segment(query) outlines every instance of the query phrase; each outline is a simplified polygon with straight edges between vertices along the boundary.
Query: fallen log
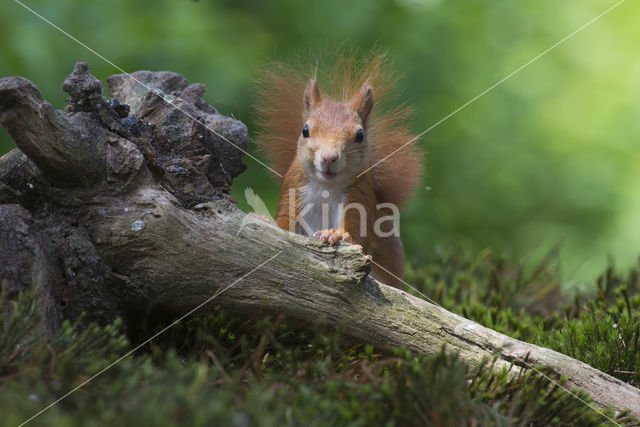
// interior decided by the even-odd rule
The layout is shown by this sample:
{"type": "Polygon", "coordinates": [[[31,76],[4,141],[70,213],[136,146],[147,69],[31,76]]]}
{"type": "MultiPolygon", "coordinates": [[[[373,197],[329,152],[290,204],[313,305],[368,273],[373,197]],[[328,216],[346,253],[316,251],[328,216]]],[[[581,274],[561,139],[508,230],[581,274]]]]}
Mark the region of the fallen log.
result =
{"type": "Polygon", "coordinates": [[[640,390],[565,355],[502,335],[400,290],[384,285],[368,276],[372,260],[355,245],[328,247],[315,239],[292,234],[238,211],[230,194],[231,180],[246,168],[241,159],[248,142],[247,131],[242,123],[222,115],[201,99],[205,87],[190,83],[178,74],[166,72],[111,76],[107,81],[110,100],[102,98],[102,83],[90,75],[86,64],[78,63],[62,87],[70,96],[66,110],[57,112],[28,80],[18,77],[0,78],[0,122],[19,147],[0,159],[0,281],[12,295],[29,288],[40,289],[45,330],[56,331],[62,319],[76,319],[83,311],[89,320],[105,323],[122,316],[128,329],[152,314],[172,319],[191,310],[216,294],[212,303],[226,306],[239,316],[252,316],[257,312],[274,313],[315,326],[340,328],[346,340],[371,343],[381,348],[403,346],[419,354],[437,354],[443,346],[474,366],[496,356],[495,369],[543,365],[567,379],[567,387],[589,392],[597,406],[631,411],[631,416],[640,417],[640,390]]]}

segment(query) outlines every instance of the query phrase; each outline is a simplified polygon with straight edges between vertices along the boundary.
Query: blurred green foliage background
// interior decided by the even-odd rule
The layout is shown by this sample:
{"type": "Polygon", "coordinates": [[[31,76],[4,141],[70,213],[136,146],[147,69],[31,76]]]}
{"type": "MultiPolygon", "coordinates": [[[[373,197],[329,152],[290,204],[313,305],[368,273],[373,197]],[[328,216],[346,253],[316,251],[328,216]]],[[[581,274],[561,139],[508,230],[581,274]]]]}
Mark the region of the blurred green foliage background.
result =
{"type": "MultiPolygon", "coordinates": [[[[565,278],[577,282],[591,280],[611,256],[619,266],[629,265],[640,252],[640,141],[640,54],[640,28],[637,23],[640,3],[629,0],[426,134],[419,143],[428,156],[423,184],[402,216],[402,234],[409,257],[414,259],[438,244],[456,242],[477,249],[488,247],[520,257],[536,257],[559,243],[565,278]]],[[[208,87],[205,99],[223,112],[244,121],[252,132],[256,69],[267,60],[294,58],[315,48],[330,49],[346,41],[366,51],[375,45],[389,50],[403,78],[398,89],[401,97],[417,108],[413,130],[423,131],[614,4],[616,0],[534,0],[477,2],[473,0],[297,1],[166,0],[142,1],[23,0],[24,3],[125,70],[172,70],[208,87]]],[[[19,75],[31,79],[57,108],[65,106],[60,84],[78,59],[88,62],[93,74],[101,79],[121,72],[59,32],[12,0],[6,0],[0,15],[0,76],[19,75]]],[[[249,158],[247,171],[234,183],[234,194],[244,208],[244,189],[250,185],[274,212],[280,187],[267,170],[249,158]]],[[[4,130],[0,130],[0,155],[14,147],[4,130]]]]}

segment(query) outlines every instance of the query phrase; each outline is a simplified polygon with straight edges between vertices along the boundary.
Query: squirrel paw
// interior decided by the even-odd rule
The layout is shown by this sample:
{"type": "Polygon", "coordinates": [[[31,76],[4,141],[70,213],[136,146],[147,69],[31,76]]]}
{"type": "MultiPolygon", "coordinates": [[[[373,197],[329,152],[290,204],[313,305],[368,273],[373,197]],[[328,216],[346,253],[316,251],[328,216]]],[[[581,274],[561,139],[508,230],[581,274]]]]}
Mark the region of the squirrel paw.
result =
{"type": "Polygon", "coordinates": [[[253,212],[249,212],[251,213],[247,214],[257,219],[261,220],[270,224],[273,224],[272,220],[266,216],[253,212]]]}
{"type": "Polygon", "coordinates": [[[335,245],[342,241],[348,243],[352,243],[352,239],[349,233],[345,230],[340,228],[335,230],[332,228],[328,229],[322,230],[315,232],[314,236],[320,239],[324,243],[328,243],[331,245],[335,245]]]}

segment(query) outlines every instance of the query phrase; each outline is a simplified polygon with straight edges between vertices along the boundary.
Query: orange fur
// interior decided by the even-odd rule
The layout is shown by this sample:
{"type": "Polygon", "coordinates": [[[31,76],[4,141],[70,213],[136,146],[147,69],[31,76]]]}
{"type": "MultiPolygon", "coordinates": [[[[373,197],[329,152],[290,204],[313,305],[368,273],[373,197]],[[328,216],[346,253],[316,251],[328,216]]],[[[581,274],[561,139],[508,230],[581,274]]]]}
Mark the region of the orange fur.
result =
{"type": "MultiPolygon", "coordinates": [[[[407,123],[413,112],[407,105],[389,106],[393,99],[391,92],[397,80],[392,70],[386,54],[373,52],[367,60],[352,51],[337,55],[335,63],[328,73],[324,73],[313,66],[276,62],[264,68],[258,81],[259,89],[256,103],[258,131],[256,141],[261,150],[265,152],[273,169],[284,176],[296,155],[297,142],[304,120],[303,93],[309,79],[316,76],[328,97],[340,102],[346,102],[356,96],[364,83],[368,82],[373,87],[375,102],[369,125],[368,137],[371,147],[370,165],[373,165],[414,138],[407,123]]],[[[417,139],[368,172],[374,174],[376,193],[381,204],[387,202],[401,206],[410,198],[415,187],[419,184],[422,172],[422,153],[416,147],[417,139]]]]}
{"type": "MultiPolygon", "coordinates": [[[[404,277],[404,256],[401,242],[397,236],[382,237],[374,233],[374,221],[389,215],[390,210],[377,209],[378,203],[391,203],[399,207],[408,199],[419,181],[422,170],[422,155],[415,147],[415,141],[404,147],[413,137],[406,123],[412,111],[404,105],[387,108],[395,80],[384,54],[375,54],[363,62],[358,55],[349,52],[339,56],[328,74],[320,74],[304,67],[276,63],[263,70],[257,102],[259,131],[256,141],[270,159],[272,168],[284,176],[276,221],[279,227],[298,233],[298,219],[304,204],[307,209],[314,205],[311,215],[318,214],[316,202],[302,201],[305,196],[318,198],[321,191],[339,188],[338,198],[329,203],[333,208],[345,202],[337,235],[346,231],[381,268],[375,265],[371,269],[374,276],[388,284],[402,288],[402,282],[392,276],[404,277]],[[335,175],[326,182],[315,174],[324,173],[328,161],[336,161],[327,171],[335,170],[335,175]],[[355,203],[363,209],[367,221],[361,221],[361,212],[357,209],[349,209],[350,203],[355,203]],[[364,131],[366,135],[358,145],[354,140],[356,133],[364,131]],[[356,176],[383,159],[385,160],[360,176],[356,176]],[[317,162],[325,162],[320,170],[317,162]],[[307,134],[301,135],[303,125],[307,134]],[[362,232],[361,225],[366,227],[366,233],[362,232]]],[[[315,230],[330,235],[333,230],[315,230]]],[[[390,224],[385,231],[393,230],[390,224]]]]}

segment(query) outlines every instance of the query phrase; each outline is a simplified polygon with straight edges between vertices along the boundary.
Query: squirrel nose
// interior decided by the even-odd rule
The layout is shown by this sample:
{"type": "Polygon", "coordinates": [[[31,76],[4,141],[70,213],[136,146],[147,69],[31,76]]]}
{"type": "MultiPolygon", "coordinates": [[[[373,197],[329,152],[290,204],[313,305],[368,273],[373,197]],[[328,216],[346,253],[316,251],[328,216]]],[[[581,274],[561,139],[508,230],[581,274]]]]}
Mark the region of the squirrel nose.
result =
{"type": "Polygon", "coordinates": [[[335,162],[338,158],[339,157],[338,153],[334,152],[324,152],[320,155],[324,163],[331,164],[335,162]]]}

